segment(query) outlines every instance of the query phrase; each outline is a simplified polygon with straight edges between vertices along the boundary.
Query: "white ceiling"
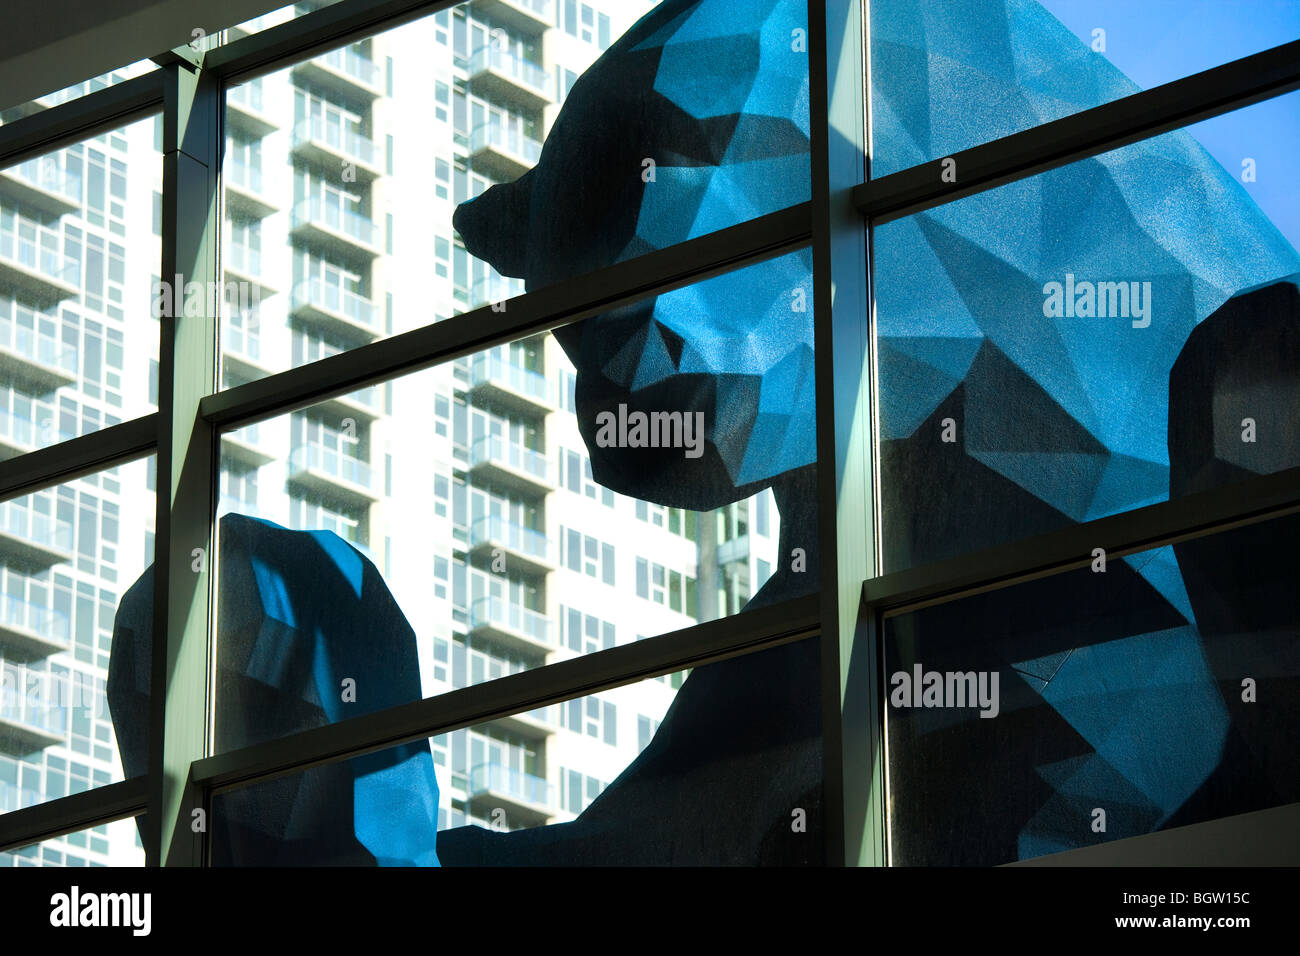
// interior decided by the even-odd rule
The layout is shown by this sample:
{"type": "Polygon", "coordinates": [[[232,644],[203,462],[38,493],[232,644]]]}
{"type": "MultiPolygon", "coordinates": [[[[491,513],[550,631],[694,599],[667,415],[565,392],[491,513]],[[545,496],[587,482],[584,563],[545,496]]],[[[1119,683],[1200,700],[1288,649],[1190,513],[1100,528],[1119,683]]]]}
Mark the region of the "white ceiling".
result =
{"type": "Polygon", "coordinates": [[[284,5],[290,0],[6,0],[5,6],[22,4],[22,11],[5,10],[5,29],[0,32],[0,108],[7,108],[190,42],[196,28],[212,33],[284,5]]]}

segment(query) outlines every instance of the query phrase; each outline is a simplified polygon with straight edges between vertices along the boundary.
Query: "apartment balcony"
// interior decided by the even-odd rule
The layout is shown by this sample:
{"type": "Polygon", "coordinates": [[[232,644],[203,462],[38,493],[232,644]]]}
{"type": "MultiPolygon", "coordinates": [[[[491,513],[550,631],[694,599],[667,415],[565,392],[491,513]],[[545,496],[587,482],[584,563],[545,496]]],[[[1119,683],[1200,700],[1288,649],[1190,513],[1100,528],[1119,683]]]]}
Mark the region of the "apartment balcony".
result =
{"type": "Polygon", "coordinates": [[[469,550],[472,555],[490,560],[498,549],[505,558],[508,569],[536,575],[545,574],[555,568],[550,542],[543,532],[529,528],[495,515],[486,515],[474,522],[469,529],[469,550]]]}
{"type": "Polygon", "coordinates": [[[543,453],[497,436],[485,435],[472,445],[469,452],[470,475],[476,481],[486,481],[530,495],[544,495],[553,488],[548,460],[543,453]]]}
{"type": "Polygon", "coordinates": [[[46,394],[62,387],[74,384],[78,381],[78,352],[75,346],[67,345],[53,337],[9,322],[0,322],[0,374],[36,394],[46,394]]]}
{"type": "MultiPolygon", "coordinates": [[[[3,688],[0,692],[0,751],[16,756],[25,756],[65,742],[67,734],[66,710],[46,699],[44,693],[32,700],[27,693],[27,669],[6,666],[3,688]]],[[[48,676],[41,674],[39,679],[46,680],[48,676]]]]}
{"type": "Polygon", "coordinates": [[[750,554],[750,543],[748,533],[726,541],[719,545],[716,554],[716,565],[723,566],[738,561],[748,561],[750,554]]]}
{"type": "Polygon", "coordinates": [[[524,35],[539,36],[555,23],[552,0],[473,0],[470,6],[473,11],[524,35]]]}
{"type": "Polygon", "coordinates": [[[384,410],[382,385],[375,385],[360,390],[333,397],[322,401],[322,406],[343,417],[351,417],[373,422],[385,414],[384,410]]]}
{"type": "Polygon", "coordinates": [[[39,247],[29,240],[17,238],[13,232],[1,232],[0,237],[0,288],[13,291],[14,296],[39,307],[47,307],[79,294],[80,269],[77,263],[52,250],[39,247]]]}
{"type": "Polygon", "coordinates": [[[549,75],[545,69],[506,50],[486,45],[471,56],[466,67],[471,91],[515,108],[533,111],[541,109],[553,101],[549,75]]]}
{"type": "Polygon", "coordinates": [[[0,598],[0,657],[9,660],[37,660],[70,648],[70,626],[68,617],[50,607],[36,604],[6,595],[0,598]]]}
{"type": "Polygon", "coordinates": [[[348,45],[299,64],[294,69],[294,80],[310,83],[331,95],[354,99],[359,98],[371,100],[384,95],[384,81],[382,69],[368,57],[348,45]]]}
{"type": "Polygon", "coordinates": [[[336,175],[344,163],[353,165],[358,175],[358,181],[371,180],[381,175],[379,160],[379,150],[369,138],[355,130],[337,123],[327,123],[320,119],[306,119],[296,125],[293,131],[293,149],[295,154],[308,161],[327,167],[336,175]]]}
{"type": "Polygon", "coordinates": [[[277,458],[279,454],[278,450],[270,448],[261,434],[258,422],[235,430],[222,432],[221,452],[223,460],[228,458],[250,467],[260,467],[269,463],[277,458]]]}
{"type": "Polygon", "coordinates": [[[364,343],[379,337],[382,331],[378,328],[379,311],[371,300],[363,295],[319,279],[312,279],[300,283],[294,287],[291,297],[290,312],[295,318],[315,323],[332,334],[345,336],[348,340],[364,343]]]}
{"type": "Polygon", "coordinates": [[[495,719],[491,722],[504,730],[533,739],[543,739],[547,736],[556,732],[558,728],[558,709],[554,704],[523,713],[511,715],[495,719]]]}
{"type": "Polygon", "coordinates": [[[279,205],[264,188],[262,168],[227,158],[222,166],[225,202],[229,209],[241,216],[262,219],[277,211],[279,205]]]}
{"type": "Polygon", "coordinates": [[[272,370],[261,360],[260,336],[253,330],[223,322],[220,335],[221,356],[224,370],[233,372],[236,377],[245,381],[250,381],[270,375],[272,370]]]}
{"type": "Polygon", "coordinates": [[[494,179],[505,181],[512,181],[520,177],[538,162],[542,148],[541,142],[525,135],[517,129],[511,130],[490,123],[481,125],[472,132],[469,139],[470,162],[474,169],[494,179]]]}
{"type": "Polygon", "coordinates": [[[471,635],[491,640],[504,647],[532,655],[543,654],[552,650],[549,619],[542,613],[526,608],[516,602],[496,597],[484,597],[474,602],[470,610],[469,623],[471,635]]]}
{"type": "Polygon", "coordinates": [[[276,293],[278,289],[265,279],[260,251],[232,242],[228,242],[223,246],[222,267],[224,272],[223,293],[229,300],[230,286],[232,282],[246,285],[247,289],[238,289],[239,299],[233,304],[252,307],[276,293]]]}
{"type": "Polygon", "coordinates": [[[42,791],[19,787],[0,780],[0,813],[7,813],[15,810],[33,806],[44,801],[46,797],[42,791]]]}
{"type": "Polygon", "coordinates": [[[313,197],[300,202],[294,207],[291,219],[291,229],[293,237],[335,255],[372,259],[380,254],[377,225],[367,216],[347,207],[344,203],[327,201],[322,197],[313,197]]]}
{"type": "Polygon", "coordinates": [[[320,445],[308,444],[294,448],[289,459],[289,481],[303,488],[336,499],[341,499],[354,507],[368,507],[380,498],[370,464],[363,460],[320,445]]]}
{"type": "Polygon", "coordinates": [[[543,373],[526,369],[494,350],[475,354],[469,364],[469,395],[472,400],[487,401],[525,414],[543,415],[553,410],[549,382],[543,373]]]}
{"type": "Polygon", "coordinates": [[[226,121],[228,126],[242,131],[255,138],[262,138],[280,127],[279,122],[264,110],[261,84],[257,82],[250,82],[227,88],[226,95],[226,121]]]}
{"type": "Polygon", "coordinates": [[[60,700],[59,687],[66,693],[67,687],[54,681],[49,673],[33,671],[21,665],[5,662],[0,687],[0,751],[20,756],[36,752],[64,742],[67,734],[67,717],[70,701],[60,700]]]}
{"type": "Polygon", "coordinates": [[[54,427],[54,416],[51,411],[49,419],[43,418],[39,421],[0,408],[0,462],[75,437],[54,427]]]}
{"type": "Polygon", "coordinates": [[[82,178],[68,172],[62,153],[35,158],[0,171],[0,195],[54,217],[79,211],[82,205],[82,178]]]}
{"type": "Polygon", "coordinates": [[[0,504],[0,561],[25,570],[40,570],[71,561],[73,557],[73,528],[71,523],[34,512],[30,507],[11,500],[0,504]]]}
{"type": "Polygon", "coordinates": [[[544,823],[556,810],[551,784],[543,778],[494,763],[486,763],[474,767],[469,774],[468,796],[471,804],[483,808],[484,816],[491,817],[491,810],[499,807],[504,809],[508,823],[544,823]]]}
{"type": "Polygon", "coordinates": [[[513,277],[503,277],[493,272],[489,272],[474,283],[469,294],[469,308],[478,308],[485,305],[504,302],[509,299],[524,294],[524,280],[513,277]]]}

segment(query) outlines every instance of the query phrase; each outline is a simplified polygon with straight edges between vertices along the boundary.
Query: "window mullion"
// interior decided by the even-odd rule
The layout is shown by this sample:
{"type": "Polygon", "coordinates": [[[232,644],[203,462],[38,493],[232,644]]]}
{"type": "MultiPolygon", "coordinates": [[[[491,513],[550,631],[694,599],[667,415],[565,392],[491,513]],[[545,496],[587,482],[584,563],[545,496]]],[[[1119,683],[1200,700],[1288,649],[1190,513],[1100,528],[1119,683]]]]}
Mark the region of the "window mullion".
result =
{"type": "Polygon", "coordinates": [[[853,190],[867,179],[868,125],[866,3],[846,0],[821,6],[810,4],[809,32],[814,314],[815,327],[819,540],[807,553],[819,553],[821,586],[824,805],[828,865],[881,865],[886,862],[879,659],[876,629],[870,616],[860,615],[861,582],[878,572],[878,545],[873,473],[873,409],[869,335],[870,295],[866,225],[853,204],[853,190]]]}
{"type": "Polygon", "coordinates": [[[165,66],[162,276],[172,286],[173,314],[160,317],[157,529],[154,568],[154,613],[150,721],[149,808],[143,831],[148,865],[201,865],[205,835],[193,812],[203,808],[201,789],[189,783],[191,762],[204,756],[208,737],[209,581],[214,473],[214,430],[198,413],[199,401],[216,390],[217,245],[219,233],[217,180],[221,101],[215,79],[184,61],[165,66]]]}

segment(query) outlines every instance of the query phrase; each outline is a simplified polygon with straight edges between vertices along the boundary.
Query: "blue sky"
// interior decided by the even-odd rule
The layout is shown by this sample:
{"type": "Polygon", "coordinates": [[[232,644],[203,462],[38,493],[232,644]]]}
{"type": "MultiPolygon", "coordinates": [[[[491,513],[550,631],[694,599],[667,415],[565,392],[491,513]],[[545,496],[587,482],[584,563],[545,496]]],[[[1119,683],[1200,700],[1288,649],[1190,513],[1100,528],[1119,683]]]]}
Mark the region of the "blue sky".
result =
{"type": "MultiPolygon", "coordinates": [[[[1106,30],[1106,57],[1138,85],[1147,89],[1292,40],[1300,39],[1300,0],[1040,0],[1042,5],[1085,42],[1091,43],[1094,28],[1106,30]]],[[[1243,158],[1255,159],[1256,181],[1241,184],[1295,247],[1300,245],[1300,91],[1282,96],[1188,127],[1189,132],[1240,182],[1243,158]]]]}

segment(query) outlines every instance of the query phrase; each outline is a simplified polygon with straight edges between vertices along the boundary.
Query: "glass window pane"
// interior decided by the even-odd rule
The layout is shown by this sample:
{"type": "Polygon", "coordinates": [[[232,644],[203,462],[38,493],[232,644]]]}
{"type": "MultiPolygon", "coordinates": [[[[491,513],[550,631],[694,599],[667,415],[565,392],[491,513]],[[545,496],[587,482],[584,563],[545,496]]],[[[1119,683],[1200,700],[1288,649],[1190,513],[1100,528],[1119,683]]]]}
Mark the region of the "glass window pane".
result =
{"type": "Polygon", "coordinates": [[[0,110],[0,123],[7,123],[43,110],[81,97],[153,71],[158,67],[150,60],[141,60],[93,78],[41,96],[22,104],[0,110]]]}
{"type": "Polygon", "coordinates": [[[1300,799],[1300,755],[1294,730],[1300,707],[1300,609],[1291,554],[1300,519],[1290,516],[1106,561],[1103,572],[1086,568],[888,618],[884,628],[892,863],[904,865],[995,865],[1293,802],[1300,799]]]}
{"type": "Polygon", "coordinates": [[[692,4],[605,3],[613,34],[627,38],[603,53],[594,43],[539,42],[552,17],[549,2],[457,5],[450,18],[472,38],[463,51],[436,40],[444,25],[433,15],[227,90],[224,247],[223,386],[244,382],[480,307],[809,199],[807,55],[787,39],[807,26],[803,3],[787,1],[740,16],[724,3],[706,3],[689,17],[677,16],[692,4]],[[557,56],[567,68],[586,70],[559,110],[555,102],[557,56]],[[429,111],[440,83],[456,88],[452,113],[429,111]],[[454,193],[437,174],[438,164],[453,169],[454,193]],[[698,38],[662,45],[678,29],[698,38]],[[401,73],[388,94],[386,73],[401,73]]]}
{"type": "Polygon", "coordinates": [[[149,389],[150,371],[158,356],[158,323],[153,310],[154,284],[161,262],[160,241],[152,226],[152,201],[161,186],[162,163],[153,143],[153,117],[0,171],[0,461],[141,415],[156,409],[156,397],[149,389]]]}
{"type": "Polygon", "coordinates": [[[1272,0],[1149,0],[1140,4],[1121,0],[1048,0],[1021,2],[999,0],[871,0],[872,176],[882,176],[1118,99],[1300,38],[1300,5],[1272,0]]]}
{"type": "Polygon", "coordinates": [[[1284,157],[1300,137],[1300,94],[1293,94],[880,226],[874,242],[885,568],[896,571],[1300,464],[1296,432],[1300,222],[1284,157]],[[1268,155],[1267,175],[1244,161],[1268,155]]]}
{"type": "Polygon", "coordinates": [[[600,649],[604,642],[625,643],[739,611],[750,597],[727,601],[727,583],[754,553],[778,570],[747,606],[761,606],[817,588],[811,313],[791,306],[809,295],[809,254],[804,250],[738,270],[532,340],[528,349],[501,346],[392,381],[392,413],[382,412],[373,387],[222,435],[221,464],[216,745],[223,750],[464,686],[465,675],[436,667],[431,650],[440,639],[470,655],[470,683],[600,649]],[[713,513],[772,488],[777,507],[770,538],[720,532],[713,513]],[[693,536],[675,533],[636,510],[637,499],[706,513],[693,536]],[[435,395],[463,407],[471,425],[468,445],[434,431],[435,395]],[[436,477],[461,477],[468,505],[460,516],[438,509],[436,477]],[[570,453],[592,460],[592,476],[577,488],[561,485],[558,466],[570,453]],[[557,370],[577,371],[577,412],[557,408],[557,370]],[[440,558],[466,580],[451,593],[430,588],[440,558]],[[375,469],[391,454],[391,494],[375,469]],[[658,585],[646,589],[637,570],[644,565],[658,585]],[[311,663],[316,639],[330,664],[311,663]],[[627,357],[622,366],[604,359],[612,348],[627,357]],[[619,492],[606,498],[586,492],[599,487],[619,492]]]}
{"type": "MultiPolygon", "coordinates": [[[[0,867],[144,867],[145,856],[138,834],[136,818],[126,818],[8,851],[0,851],[0,867]]],[[[132,914],[128,911],[124,921],[129,922],[132,914]]],[[[144,912],[137,914],[142,921],[144,912]]],[[[132,925],[143,926],[143,921],[132,925]]]]}
{"type": "MultiPolygon", "coordinates": [[[[599,694],[602,719],[631,721],[638,714],[663,723],[654,733],[634,733],[631,724],[602,737],[589,735],[581,725],[558,725],[553,706],[219,795],[213,799],[213,852],[216,865],[794,865],[824,862],[821,804],[821,744],[817,638],[813,638],[679,674],[636,683],[599,694]],[[435,766],[429,745],[437,752],[453,752],[451,767],[435,766]],[[454,743],[465,736],[471,741],[469,762],[454,743]]],[[[583,699],[567,702],[581,713],[583,699]]]]}
{"type": "Polygon", "coordinates": [[[146,772],[149,674],[148,641],[153,606],[138,602],[132,614],[118,612],[125,591],[152,562],[153,494],[143,491],[146,469],[151,457],[0,503],[0,727],[0,813],[11,812],[146,772]]]}

